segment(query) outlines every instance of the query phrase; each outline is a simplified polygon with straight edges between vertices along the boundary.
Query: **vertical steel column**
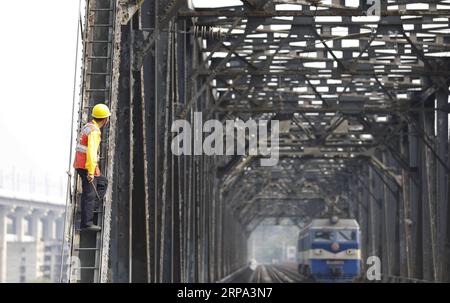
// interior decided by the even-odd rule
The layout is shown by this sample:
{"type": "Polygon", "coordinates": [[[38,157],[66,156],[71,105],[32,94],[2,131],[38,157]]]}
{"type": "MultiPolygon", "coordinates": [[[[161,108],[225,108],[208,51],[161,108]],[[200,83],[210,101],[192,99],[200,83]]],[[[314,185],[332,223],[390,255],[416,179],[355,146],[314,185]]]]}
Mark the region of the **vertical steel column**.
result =
{"type": "Polygon", "coordinates": [[[214,215],[212,223],[213,233],[213,264],[214,268],[213,281],[219,280],[220,274],[219,269],[220,271],[220,243],[219,239],[220,231],[220,212],[221,202],[220,197],[221,195],[220,190],[220,186],[217,178],[214,178],[214,193],[213,191],[214,200],[213,209],[214,215]]]}
{"type": "MultiPolygon", "coordinates": [[[[413,268],[413,254],[412,231],[412,227],[413,221],[412,221],[411,198],[411,175],[409,171],[402,169],[402,195],[401,199],[402,205],[402,214],[400,218],[402,224],[400,233],[404,235],[404,245],[400,246],[405,248],[399,252],[402,257],[401,262],[403,270],[401,274],[409,278],[412,278],[414,273],[413,268]]],[[[402,156],[408,160],[410,164],[409,146],[408,135],[407,136],[408,128],[402,130],[400,144],[400,151],[402,156]]]]}
{"type": "MultiPolygon", "coordinates": [[[[410,166],[416,171],[415,176],[418,183],[416,184],[412,182],[410,187],[411,209],[411,221],[414,223],[412,227],[414,236],[412,238],[413,247],[412,252],[413,268],[413,277],[421,279],[422,277],[423,266],[422,262],[423,258],[422,225],[422,212],[421,208],[422,202],[422,189],[420,185],[421,169],[419,147],[419,134],[412,125],[409,125],[409,150],[410,166]]],[[[411,118],[417,120],[419,116],[415,115],[411,118]]]]}
{"type": "MultiPolygon", "coordinates": [[[[129,282],[148,282],[146,239],[147,241],[146,225],[141,223],[146,221],[145,210],[146,212],[146,188],[145,184],[144,147],[143,107],[142,88],[142,75],[141,70],[136,71],[134,70],[130,72],[130,102],[131,100],[130,110],[130,180],[129,221],[130,219],[129,234],[129,282]]],[[[130,21],[131,48],[130,57],[132,62],[135,54],[134,47],[135,43],[135,31],[140,29],[140,18],[139,14],[135,14],[130,21]]]]}
{"type": "MultiPolygon", "coordinates": [[[[370,212],[369,214],[370,208],[370,200],[368,192],[362,184],[360,179],[357,177],[357,182],[359,190],[359,195],[361,199],[367,206],[365,209],[361,210],[362,215],[361,224],[361,233],[362,247],[363,253],[366,259],[371,255],[370,246],[370,212]]],[[[359,171],[359,175],[364,175],[366,169],[360,168],[359,171]]]]}
{"type": "Polygon", "coordinates": [[[147,263],[148,280],[152,282],[171,282],[179,279],[179,257],[175,254],[174,246],[178,238],[178,224],[176,231],[174,227],[180,212],[177,204],[179,196],[178,188],[179,182],[178,167],[172,154],[170,148],[171,133],[170,128],[174,115],[175,105],[178,99],[176,47],[175,42],[177,38],[173,32],[174,22],[163,23],[163,28],[160,28],[160,19],[166,18],[167,9],[172,2],[167,0],[144,1],[141,11],[142,25],[145,32],[155,33],[156,37],[151,53],[144,59],[143,74],[143,91],[145,103],[142,110],[145,114],[144,125],[145,148],[146,158],[144,162],[146,173],[145,177],[146,191],[146,221],[147,263]]]}
{"type": "MultiPolygon", "coordinates": [[[[146,219],[145,223],[146,233],[147,277],[148,282],[157,282],[158,272],[157,273],[158,265],[158,247],[156,234],[159,230],[157,218],[157,209],[155,208],[157,199],[157,195],[156,162],[157,157],[156,152],[156,127],[158,119],[157,99],[158,93],[156,84],[158,80],[156,69],[157,64],[156,55],[156,47],[159,41],[156,41],[154,47],[154,53],[147,56],[144,60],[142,70],[142,88],[144,101],[142,106],[143,112],[143,131],[145,158],[144,158],[146,195],[145,212],[146,219]]],[[[155,14],[156,2],[147,0],[143,3],[140,11],[141,17],[141,23],[143,28],[155,28],[157,21],[157,14],[155,14]]]]}
{"type": "MultiPolygon", "coordinates": [[[[389,252],[390,256],[390,267],[391,273],[395,276],[400,276],[401,267],[400,265],[401,255],[402,245],[404,245],[404,241],[402,239],[404,235],[401,231],[402,210],[401,205],[401,186],[394,182],[392,178],[386,178],[386,185],[389,185],[388,197],[389,197],[387,216],[388,218],[389,242],[391,248],[389,252]]],[[[401,171],[399,165],[395,160],[391,152],[386,152],[386,166],[389,167],[395,168],[395,174],[399,175],[401,171]]],[[[398,137],[400,142],[401,137],[398,137]]]]}
{"type": "MultiPolygon", "coordinates": [[[[356,199],[358,199],[357,212],[357,219],[360,225],[361,231],[361,238],[362,260],[366,260],[368,256],[367,249],[368,246],[367,241],[367,232],[368,228],[367,213],[366,209],[363,208],[363,204],[368,205],[368,200],[364,198],[364,190],[360,184],[359,178],[352,177],[353,181],[352,184],[355,184],[356,195],[356,199]]],[[[357,173],[360,174],[360,172],[357,173]]]]}
{"type": "Polygon", "coordinates": [[[383,212],[382,208],[383,206],[382,201],[384,200],[383,191],[383,184],[379,175],[374,167],[370,166],[369,168],[371,176],[372,183],[371,184],[370,191],[372,194],[374,201],[379,207],[375,207],[375,204],[371,216],[373,220],[374,243],[373,243],[375,250],[375,256],[379,256],[382,261],[383,270],[386,270],[387,263],[384,249],[383,237],[383,217],[382,219],[383,212]]]}
{"type": "MultiPolygon", "coordinates": [[[[179,169],[182,158],[176,157],[171,153],[172,169],[172,174],[173,178],[171,191],[172,207],[172,214],[171,212],[172,221],[172,282],[181,282],[181,270],[182,266],[181,259],[181,243],[182,229],[180,228],[182,220],[181,219],[180,197],[181,189],[180,184],[183,177],[180,173],[180,169],[179,169]]],[[[173,101],[171,113],[172,120],[175,120],[175,118],[177,107],[180,101],[180,95],[181,95],[179,83],[180,75],[180,67],[179,69],[180,62],[184,65],[183,61],[179,61],[179,45],[183,46],[184,45],[177,42],[184,36],[175,33],[179,30],[178,23],[174,22],[173,27],[175,32],[172,36],[172,50],[171,54],[172,58],[171,81],[173,83],[172,96],[173,101]]],[[[186,81],[186,79],[181,77],[182,80],[186,81]]]]}
{"type": "MultiPolygon", "coordinates": [[[[165,194],[166,179],[167,169],[165,153],[165,139],[166,129],[167,105],[169,101],[167,97],[168,88],[166,87],[168,63],[167,59],[168,31],[163,31],[164,29],[158,27],[157,22],[154,30],[159,32],[159,38],[155,43],[155,58],[156,62],[155,75],[155,111],[157,115],[155,122],[155,165],[155,195],[154,206],[156,214],[156,223],[154,236],[156,239],[157,247],[155,253],[157,260],[156,281],[160,283],[167,280],[167,271],[165,271],[165,265],[167,265],[167,259],[165,255],[165,249],[164,245],[165,239],[165,224],[164,217],[166,205],[165,194]]],[[[162,16],[161,11],[161,5],[166,1],[160,0],[156,0],[154,13],[157,20],[162,16]]]]}
{"type": "MultiPolygon", "coordinates": [[[[385,174],[383,174],[384,183],[382,193],[383,191],[382,218],[382,235],[381,239],[382,243],[381,247],[382,262],[383,274],[387,276],[391,276],[391,250],[392,250],[390,238],[390,229],[392,225],[390,227],[389,212],[389,203],[391,202],[389,198],[389,191],[386,184],[388,182],[387,178],[385,174]]],[[[387,166],[387,159],[386,152],[382,152],[382,160],[384,165],[387,166]]]]}
{"type": "MultiPolygon", "coordinates": [[[[447,269],[450,265],[450,252],[448,244],[448,235],[447,227],[449,219],[448,213],[449,195],[449,179],[448,172],[442,164],[438,163],[437,166],[437,202],[436,206],[437,220],[436,232],[437,236],[439,263],[437,276],[440,281],[450,281],[450,276],[447,269]]],[[[437,111],[437,137],[436,148],[438,156],[449,166],[449,150],[448,113],[441,111],[437,111]]],[[[436,94],[437,102],[437,107],[440,108],[448,105],[449,94],[448,89],[440,88],[436,94]]]]}
{"type": "Polygon", "coordinates": [[[117,103],[113,104],[116,120],[112,120],[110,128],[114,130],[115,134],[110,150],[114,148],[114,171],[110,173],[115,177],[110,185],[112,193],[111,200],[111,257],[110,255],[112,281],[117,282],[129,282],[129,257],[128,244],[130,243],[129,232],[129,226],[130,172],[130,164],[129,160],[130,152],[130,80],[130,70],[131,66],[130,57],[131,42],[130,29],[130,23],[121,27],[120,32],[121,36],[120,49],[120,60],[117,103]]]}
{"type": "MultiPolygon", "coordinates": [[[[369,230],[368,238],[369,242],[370,256],[378,256],[377,254],[376,243],[376,217],[375,210],[376,210],[374,197],[371,195],[369,195],[369,206],[368,211],[369,223],[369,227],[368,232],[369,230]]],[[[374,192],[373,191],[373,175],[372,168],[368,166],[368,179],[369,189],[368,187],[369,194],[374,192]]]]}
{"type": "MultiPolygon", "coordinates": [[[[423,241],[423,252],[424,256],[423,261],[423,278],[427,280],[437,280],[437,254],[436,231],[435,194],[435,158],[432,156],[430,148],[426,146],[424,140],[427,140],[427,137],[433,137],[434,131],[434,113],[426,114],[423,110],[420,115],[420,126],[423,130],[421,146],[421,161],[422,207],[423,227],[422,225],[423,241]]],[[[424,103],[424,108],[434,107],[434,94],[424,103]]]]}
{"type": "Polygon", "coordinates": [[[172,23],[170,23],[166,39],[163,41],[166,43],[162,59],[166,62],[165,76],[163,73],[165,79],[164,83],[165,88],[163,94],[161,108],[163,114],[162,127],[162,143],[160,152],[162,160],[162,167],[161,206],[161,224],[160,269],[160,282],[171,282],[172,278],[172,216],[172,202],[170,188],[171,190],[173,180],[172,169],[170,145],[170,130],[172,115],[171,116],[172,106],[172,97],[171,92],[172,88],[171,77],[171,69],[172,63],[171,59],[172,43],[172,37],[173,33],[171,31],[172,23]]]}
{"type": "Polygon", "coordinates": [[[348,182],[345,183],[345,188],[342,188],[341,192],[347,192],[348,194],[347,207],[348,207],[347,216],[349,218],[356,218],[357,216],[358,203],[356,202],[358,201],[356,196],[355,196],[353,191],[351,191],[349,185],[348,187],[348,182]]]}
{"type": "Polygon", "coordinates": [[[217,265],[217,274],[219,278],[224,276],[223,268],[224,258],[223,241],[224,221],[223,223],[224,217],[224,209],[223,192],[220,188],[218,196],[219,195],[218,199],[219,199],[218,211],[217,230],[218,230],[217,239],[218,244],[217,247],[218,254],[217,260],[218,264],[217,265]]]}

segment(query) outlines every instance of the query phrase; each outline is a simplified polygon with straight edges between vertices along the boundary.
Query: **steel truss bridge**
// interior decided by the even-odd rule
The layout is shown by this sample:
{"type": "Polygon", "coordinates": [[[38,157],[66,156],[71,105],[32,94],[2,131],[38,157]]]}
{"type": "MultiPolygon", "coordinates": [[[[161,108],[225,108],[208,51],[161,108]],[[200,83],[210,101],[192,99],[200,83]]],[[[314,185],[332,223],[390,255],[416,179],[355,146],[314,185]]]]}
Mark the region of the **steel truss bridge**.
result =
{"type": "Polygon", "coordinates": [[[80,124],[85,122],[93,105],[104,101],[112,107],[113,115],[102,142],[102,166],[110,185],[104,207],[101,248],[81,258],[82,264],[95,257],[95,266],[85,270],[81,280],[99,282],[217,282],[247,264],[247,240],[251,232],[265,219],[289,218],[294,225],[303,226],[310,220],[332,212],[342,217],[356,218],[362,226],[362,257],[377,256],[382,259],[382,273],[386,281],[449,281],[449,137],[448,129],[450,60],[450,1],[375,0],[373,6],[366,1],[322,0],[243,0],[237,7],[195,8],[189,0],[88,0],[83,31],[83,83],[81,91],[80,124]],[[171,149],[173,121],[183,119],[192,122],[194,112],[201,112],[204,120],[280,120],[279,164],[272,167],[261,167],[258,156],[218,156],[197,155],[173,156],[171,149]]]}

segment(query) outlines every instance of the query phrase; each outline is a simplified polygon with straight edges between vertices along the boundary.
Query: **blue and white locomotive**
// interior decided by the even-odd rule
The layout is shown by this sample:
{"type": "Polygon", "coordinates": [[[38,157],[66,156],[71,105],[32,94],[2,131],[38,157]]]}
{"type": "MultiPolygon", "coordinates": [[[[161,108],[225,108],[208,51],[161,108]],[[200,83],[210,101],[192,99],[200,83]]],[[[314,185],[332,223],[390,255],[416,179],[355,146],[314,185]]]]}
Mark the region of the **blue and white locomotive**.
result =
{"type": "Polygon", "coordinates": [[[336,217],[328,219],[316,219],[299,233],[298,246],[299,268],[298,266],[299,273],[305,276],[310,277],[319,282],[352,282],[359,276],[361,269],[360,230],[359,224],[356,220],[348,219],[340,219],[336,217]]]}

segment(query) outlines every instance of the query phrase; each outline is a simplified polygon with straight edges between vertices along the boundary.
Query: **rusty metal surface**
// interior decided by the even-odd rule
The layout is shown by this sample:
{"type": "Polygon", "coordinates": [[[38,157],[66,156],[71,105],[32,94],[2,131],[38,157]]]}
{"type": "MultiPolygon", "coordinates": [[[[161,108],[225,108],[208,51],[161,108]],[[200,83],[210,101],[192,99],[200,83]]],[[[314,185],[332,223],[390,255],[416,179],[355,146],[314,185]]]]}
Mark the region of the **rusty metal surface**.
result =
{"type": "MultiPolygon", "coordinates": [[[[449,231],[448,214],[448,88],[450,76],[449,61],[445,53],[450,51],[449,24],[450,13],[444,1],[401,1],[381,2],[379,16],[366,16],[375,11],[361,0],[359,7],[345,7],[345,1],[244,1],[242,6],[212,9],[191,9],[181,1],[146,0],[126,25],[116,26],[112,105],[114,113],[110,132],[108,169],[117,173],[109,177],[113,188],[107,206],[128,204],[112,216],[131,218],[119,224],[108,223],[114,237],[127,233],[125,241],[134,247],[133,235],[146,242],[145,247],[131,248],[128,253],[116,246],[109,249],[109,264],[114,271],[112,281],[187,282],[203,282],[219,280],[245,265],[247,236],[264,220],[287,218],[299,226],[314,218],[334,212],[343,217],[357,218],[363,229],[363,254],[365,258],[372,255],[381,256],[386,276],[432,281],[447,281],[449,231]],[[273,167],[261,167],[257,156],[174,156],[170,150],[170,125],[175,119],[184,118],[192,122],[194,110],[203,112],[205,118],[255,120],[279,119],[289,127],[280,136],[280,163],[273,167]],[[133,254],[147,265],[144,273],[133,272],[133,254]],[[143,151],[143,171],[135,160],[143,151]],[[145,218],[137,216],[143,206],[145,218]],[[127,169],[130,179],[120,172],[127,169]],[[123,73],[117,73],[122,63],[123,73]],[[124,35],[130,39],[119,40],[124,35]]],[[[116,25],[123,20],[118,15],[116,25]]]]}

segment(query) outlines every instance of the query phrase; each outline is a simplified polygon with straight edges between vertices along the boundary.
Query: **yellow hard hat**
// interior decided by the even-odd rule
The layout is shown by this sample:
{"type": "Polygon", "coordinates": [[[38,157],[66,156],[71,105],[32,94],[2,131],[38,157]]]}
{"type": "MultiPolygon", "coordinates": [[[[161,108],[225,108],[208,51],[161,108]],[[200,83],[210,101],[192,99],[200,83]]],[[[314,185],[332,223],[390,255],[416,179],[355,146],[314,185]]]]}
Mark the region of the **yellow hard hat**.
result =
{"type": "Polygon", "coordinates": [[[92,111],[92,115],[94,118],[101,119],[106,118],[111,116],[111,113],[108,107],[104,104],[98,104],[96,105],[95,105],[92,111]]]}

